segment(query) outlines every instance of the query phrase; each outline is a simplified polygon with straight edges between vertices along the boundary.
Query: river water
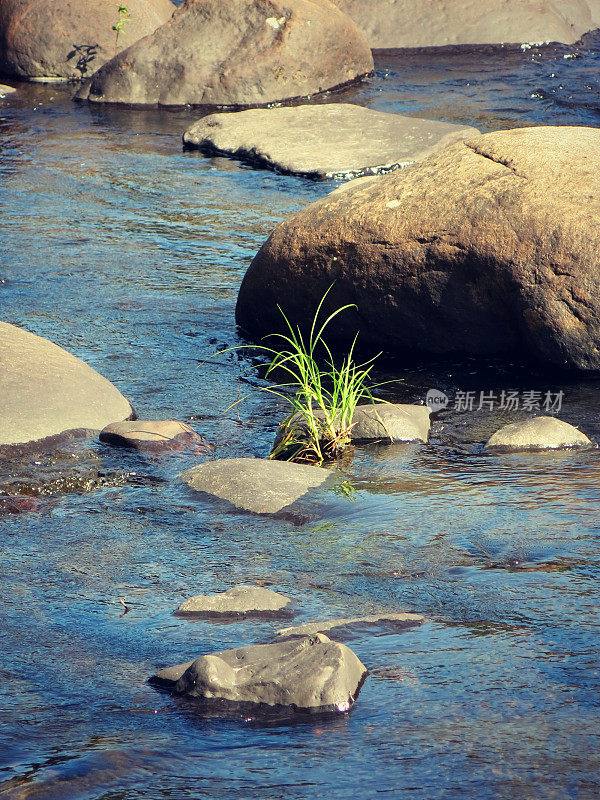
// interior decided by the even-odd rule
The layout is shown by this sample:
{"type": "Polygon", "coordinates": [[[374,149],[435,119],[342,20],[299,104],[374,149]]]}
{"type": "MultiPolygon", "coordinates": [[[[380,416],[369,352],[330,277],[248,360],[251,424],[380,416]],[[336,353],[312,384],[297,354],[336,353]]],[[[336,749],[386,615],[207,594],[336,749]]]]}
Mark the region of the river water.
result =
{"type": "MultiPolygon", "coordinates": [[[[600,459],[597,451],[496,457],[482,453],[482,443],[501,423],[519,418],[523,411],[457,409],[456,392],[564,392],[561,416],[600,442],[599,377],[547,374],[530,366],[469,360],[421,363],[397,357],[380,361],[379,377],[396,379],[388,398],[419,403],[431,387],[446,391],[452,402],[436,419],[428,446],[359,447],[338,469],[355,486],[353,496],[327,495],[305,524],[234,513],[184,491],[176,476],[200,457],[184,453],[147,457],[89,442],[67,444],[54,452],[0,465],[0,484],[18,499],[0,519],[2,621],[0,797],[117,800],[204,798],[531,798],[596,798],[600,793],[598,604],[600,459]],[[270,723],[258,718],[207,718],[146,685],[155,669],[220,649],[271,640],[279,622],[262,620],[219,624],[175,618],[172,611],[187,596],[255,582],[281,590],[297,601],[297,621],[396,610],[420,611],[428,622],[406,631],[382,627],[350,631],[347,641],[371,671],[353,711],[336,719],[270,723]]],[[[315,183],[181,150],[181,136],[198,111],[131,110],[74,105],[69,87],[20,84],[18,96],[0,105],[1,230],[0,317],[54,340],[105,374],[131,399],[140,417],[186,419],[215,446],[204,458],[267,455],[283,407],[261,390],[249,355],[215,352],[240,343],[233,320],[237,289],[253,255],[278,221],[333,189],[333,183],[315,183]],[[247,397],[236,409],[223,412],[237,397],[247,397]]],[[[475,125],[485,131],[528,124],[600,124],[600,39],[589,38],[582,47],[378,53],[375,78],[318,102],[352,101],[377,109],[475,125]]]]}

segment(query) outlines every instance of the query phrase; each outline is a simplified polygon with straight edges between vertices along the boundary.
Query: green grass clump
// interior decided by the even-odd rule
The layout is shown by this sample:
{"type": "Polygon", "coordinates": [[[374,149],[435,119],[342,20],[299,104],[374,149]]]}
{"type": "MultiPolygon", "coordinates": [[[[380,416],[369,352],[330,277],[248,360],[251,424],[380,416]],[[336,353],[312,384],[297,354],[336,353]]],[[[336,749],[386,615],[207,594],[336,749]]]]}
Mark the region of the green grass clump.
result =
{"type": "Polygon", "coordinates": [[[266,371],[267,378],[283,371],[285,379],[274,387],[262,389],[282,398],[292,404],[291,412],[283,424],[283,436],[269,457],[307,463],[318,464],[339,458],[350,443],[353,416],[356,408],[362,401],[375,402],[368,381],[377,355],[361,364],[355,364],[354,353],[357,336],[355,336],[349,351],[338,367],[330,349],[323,336],[331,321],[345,310],[356,306],[352,304],[345,305],[332,312],[321,324],[320,320],[324,302],[332,287],[329,288],[320,301],[313,318],[308,337],[304,337],[300,328],[292,325],[283,310],[278,306],[288,329],[286,333],[274,333],[265,338],[276,338],[281,347],[258,346],[260,350],[269,354],[272,359],[266,371]]]}

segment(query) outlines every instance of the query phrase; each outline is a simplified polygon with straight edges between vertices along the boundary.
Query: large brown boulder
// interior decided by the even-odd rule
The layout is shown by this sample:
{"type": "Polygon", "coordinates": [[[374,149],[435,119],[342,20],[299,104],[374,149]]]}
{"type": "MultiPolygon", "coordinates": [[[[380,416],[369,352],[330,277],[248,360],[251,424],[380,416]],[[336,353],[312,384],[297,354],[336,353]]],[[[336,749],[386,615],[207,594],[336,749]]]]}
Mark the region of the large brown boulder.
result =
{"type": "Polygon", "coordinates": [[[110,382],[82,361],[52,342],[8,323],[0,322],[0,453],[6,445],[19,445],[69,434],[74,431],[82,432],[99,430],[112,421],[132,418],[133,411],[129,403],[110,382]]]}
{"type": "Polygon", "coordinates": [[[575,42],[585,33],[598,25],[598,0],[493,0],[377,0],[333,0],[337,5],[355,21],[364,32],[373,48],[398,48],[472,44],[545,42],[556,41],[569,44],[575,42]]]}
{"type": "Polygon", "coordinates": [[[128,19],[123,25],[118,37],[112,28],[119,23],[118,3],[104,0],[0,0],[0,73],[23,78],[46,78],[79,80],[90,75],[119,51],[151,33],[168,20],[176,6],[168,0],[127,0],[128,19]]]}
{"type": "Polygon", "coordinates": [[[327,299],[330,308],[355,302],[359,309],[346,311],[332,322],[332,335],[346,342],[360,329],[360,342],[388,350],[491,355],[514,354],[565,367],[600,370],[600,129],[564,126],[521,129],[492,133],[459,142],[419,163],[381,177],[357,179],[311,205],[280,225],[255,257],[243,281],[237,303],[237,323],[253,337],[281,329],[280,304],[293,324],[311,320],[319,299],[333,282],[334,286],[327,299]]]}
{"type": "Polygon", "coordinates": [[[234,106],[262,105],[291,98],[305,97],[349,82],[373,71],[373,61],[367,41],[353,22],[328,0],[184,0],[171,19],[151,36],[145,38],[114,58],[94,75],[90,86],[79,94],[79,98],[95,102],[136,104],[234,106]]]}

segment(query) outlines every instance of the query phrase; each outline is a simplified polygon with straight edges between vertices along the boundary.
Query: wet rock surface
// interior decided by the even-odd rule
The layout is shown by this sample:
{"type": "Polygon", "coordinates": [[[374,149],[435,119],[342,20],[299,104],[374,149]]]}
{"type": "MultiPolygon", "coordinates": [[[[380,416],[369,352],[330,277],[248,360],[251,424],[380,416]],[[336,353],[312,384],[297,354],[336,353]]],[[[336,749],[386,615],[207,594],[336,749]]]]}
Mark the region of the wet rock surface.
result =
{"type": "Polygon", "coordinates": [[[535,450],[558,449],[576,447],[590,447],[592,444],[588,437],[573,426],[554,417],[541,416],[526,420],[506,425],[492,435],[485,446],[486,450],[498,449],[509,450],[535,450]]]}
{"type": "Polygon", "coordinates": [[[358,627],[373,626],[407,627],[421,624],[426,621],[422,615],[411,613],[388,613],[361,617],[333,619],[321,621],[304,623],[300,625],[281,629],[277,631],[277,636],[283,638],[314,635],[320,633],[330,633],[334,635],[338,632],[358,627]]]}
{"type": "Polygon", "coordinates": [[[223,154],[282,172],[320,179],[384,172],[410,164],[455,141],[477,133],[474,128],[380,112],[349,104],[338,103],[325,105],[309,105],[272,109],[254,109],[233,113],[214,114],[203,118],[189,128],[183,138],[186,147],[195,147],[209,154],[223,154]]]}
{"type": "Polygon", "coordinates": [[[290,712],[301,711],[319,712],[328,711],[347,712],[356,699],[368,670],[350,649],[344,645],[330,641],[326,636],[317,635],[271,644],[244,647],[203,656],[191,662],[161,670],[150,680],[153,685],[169,690],[176,694],[203,701],[222,701],[239,704],[259,704],[263,706],[289,708],[290,712]]]}
{"type": "Polygon", "coordinates": [[[203,617],[224,616],[250,616],[275,615],[285,610],[291,602],[290,598],[266,588],[255,586],[237,586],[226,591],[210,595],[199,595],[189,598],[179,605],[176,613],[182,615],[191,615],[203,617]]]}
{"type": "Polygon", "coordinates": [[[403,48],[477,44],[546,42],[555,41],[572,44],[586,32],[598,26],[600,16],[596,0],[561,0],[553,2],[549,0],[512,0],[508,3],[491,0],[422,0],[416,4],[410,0],[378,0],[377,4],[369,0],[333,0],[337,6],[354,19],[366,36],[372,48],[403,48]]]}
{"type": "Polygon", "coordinates": [[[3,98],[12,94],[15,94],[17,90],[14,88],[6,85],[0,84],[0,98],[3,98]]]}
{"type": "Polygon", "coordinates": [[[10,452],[9,447],[62,436],[71,431],[87,432],[104,428],[111,421],[128,419],[134,414],[130,404],[112,384],[88,365],[54,343],[15,326],[0,321],[0,380],[2,403],[0,410],[0,451],[10,452]]]}
{"type": "Polygon", "coordinates": [[[398,352],[466,353],[484,356],[513,355],[556,366],[592,370],[600,368],[600,272],[596,255],[600,248],[600,131],[592,127],[532,127],[491,133],[451,145],[422,162],[387,175],[351,182],[282,223],[259,251],[246,274],[238,296],[237,321],[248,334],[258,336],[281,329],[280,304],[293,325],[311,318],[327,287],[335,284],[327,299],[329,309],[358,301],[358,310],[348,310],[331,324],[330,334],[347,343],[359,329],[361,344],[398,352]]]}
{"type": "Polygon", "coordinates": [[[208,462],[192,468],[182,474],[182,479],[190,488],[227,501],[238,508],[260,514],[271,514],[279,512],[301,498],[311,489],[319,487],[327,480],[329,473],[322,468],[287,462],[262,459],[234,458],[208,462]]]}
{"type": "MultiPolygon", "coordinates": [[[[357,406],[352,422],[351,441],[364,443],[378,441],[394,443],[419,441],[427,442],[430,425],[430,411],[428,407],[408,404],[377,403],[373,404],[357,406]]],[[[306,421],[297,414],[288,423],[284,423],[280,426],[273,446],[274,450],[289,435],[301,437],[307,432],[306,421]]],[[[324,419],[324,412],[316,411],[313,415],[318,419],[324,419]]]]}
{"type": "Polygon", "coordinates": [[[205,444],[205,439],[190,426],[185,423],[173,420],[158,420],[154,421],[137,420],[116,423],[112,423],[104,428],[99,435],[100,441],[119,447],[128,447],[143,451],[150,451],[154,452],[177,449],[205,444]]]}
{"type": "Polygon", "coordinates": [[[80,0],[76,3],[65,0],[51,0],[41,3],[34,0],[0,0],[0,73],[21,78],[50,78],[68,80],[80,80],[90,75],[115,54],[117,48],[122,50],[153,31],[169,19],[176,7],[168,0],[127,0],[127,19],[119,33],[118,40],[113,28],[121,18],[117,10],[120,5],[92,0],[80,0]]]}
{"type": "Polygon", "coordinates": [[[328,0],[270,0],[266,3],[261,0],[184,0],[170,20],[153,34],[136,43],[102,67],[77,97],[95,102],[179,106],[183,105],[232,106],[262,105],[291,98],[306,97],[352,81],[371,72],[373,68],[372,56],[366,39],[353,22],[328,0]]]}

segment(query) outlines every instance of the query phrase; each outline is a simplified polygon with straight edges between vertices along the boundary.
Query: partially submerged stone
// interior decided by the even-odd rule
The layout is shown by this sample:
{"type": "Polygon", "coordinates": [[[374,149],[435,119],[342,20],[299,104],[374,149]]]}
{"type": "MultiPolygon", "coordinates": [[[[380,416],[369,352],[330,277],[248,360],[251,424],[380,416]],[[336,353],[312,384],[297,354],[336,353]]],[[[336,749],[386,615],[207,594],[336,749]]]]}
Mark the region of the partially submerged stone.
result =
{"type": "Polygon", "coordinates": [[[579,39],[582,35],[600,24],[597,0],[529,0],[512,0],[508,3],[498,0],[388,0],[332,0],[335,4],[352,18],[365,34],[372,48],[400,48],[503,43],[544,43],[554,41],[570,44],[579,39]]]}
{"type": "Polygon", "coordinates": [[[307,636],[334,631],[338,631],[358,626],[370,626],[385,625],[407,627],[421,624],[426,621],[422,615],[411,613],[386,613],[352,618],[342,618],[306,623],[296,626],[283,628],[277,631],[277,636],[284,638],[307,636]]]}
{"type": "Polygon", "coordinates": [[[600,130],[591,127],[545,126],[494,132],[458,142],[403,170],[351,182],[281,223],[256,255],[243,280],[237,301],[236,320],[246,333],[257,338],[285,329],[279,305],[292,326],[306,327],[325,291],[333,284],[322,309],[324,314],[349,303],[357,305],[331,321],[327,337],[348,347],[359,330],[361,346],[396,352],[518,357],[565,368],[600,370],[600,130]]]}
{"type": "Polygon", "coordinates": [[[27,79],[80,80],[90,75],[120,50],[149,34],[169,19],[176,7],[168,0],[127,0],[127,20],[122,26],[117,37],[113,28],[124,16],[118,13],[119,2],[112,3],[105,0],[43,0],[0,0],[0,73],[27,79]]]}
{"type": "Polygon", "coordinates": [[[352,81],[372,72],[373,62],[369,46],[364,36],[352,21],[328,0],[184,0],[167,23],[111,60],[93,75],[91,82],[77,96],[92,102],[161,105],[245,106],[264,105],[293,98],[306,97],[352,81]]]}
{"type": "MultiPolygon", "coordinates": [[[[427,442],[430,425],[430,409],[426,406],[405,404],[377,403],[357,406],[352,422],[351,437],[352,442],[368,442],[381,441],[390,443],[419,441],[427,442]]],[[[272,449],[276,449],[286,437],[302,438],[308,431],[307,423],[302,416],[296,415],[287,423],[281,424],[272,449]]],[[[313,415],[318,419],[324,419],[323,412],[316,410],[313,415]]]]}
{"type": "Polygon", "coordinates": [[[258,704],[264,707],[314,712],[336,711],[347,712],[357,697],[368,670],[350,649],[344,645],[330,641],[327,636],[318,635],[279,642],[275,644],[257,645],[219,652],[201,657],[191,662],[162,670],[151,679],[151,683],[174,693],[206,702],[225,701],[230,704],[258,704]]]}
{"type": "Polygon", "coordinates": [[[572,425],[553,417],[541,416],[503,426],[493,434],[485,445],[485,449],[524,450],[534,450],[557,449],[576,447],[588,447],[592,444],[589,438],[572,425]]]}
{"type": "Polygon", "coordinates": [[[0,447],[26,444],[55,437],[70,436],[73,431],[80,432],[98,431],[114,420],[124,420],[133,416],[133,409],[116,387],[87,364],[52,342],[15,326],[0,321],[0,447]]]}
{"type": "Polygon", "coordinates": [[[200,119],[185,132],[183,140],[186,147],[195,147],[209,154],[226,155],[285,173],[320,179],[381,173],[410,164],[455,141],[477,133],[475,128],[375,111],[353,104],[337,103],[266,109],[252,109],[234,113],[218,113],[200,119]]]}
{"type": "Polygon", "coordinates": [[[12,94],[16,93],[17,90],[14,88],[6,85],[0,84],[0,98],[3,98],[12,94]]]}
{"type": "Polygon", "coordinates": [[[318,487],[328,479],[328,473],[324,469],[289,462],[247,458],[235,458],[218,460],[204,463],[185,471],[181,476],[183,481],[194,490],[225,500],[240,509],[260,514],[273,514],[281,511],[305,495],[310,489],[318,487]]]}
{"type": "Polygon", "coordinates": [[[132,448],[144,451],[155,451],[175,449],[205,442],[204,437],[200,436],[193,428],[185,423],[173,420],[160,420],[152,421],[136,420],[114,423],[107,426],[100,432],[100,440],[111,445],[132,448]]]}
{"type": "Polygon", "coordinates": [[[180,604],[176,613],[183,615],[188,615],[212,617],[219,616],[240,616],[275,615],[285,610],[291,602],[290,598],[266,588],[255,586],[237,586],[226,591],[210,595],[199,595],[191,597],[180,604]]]}

